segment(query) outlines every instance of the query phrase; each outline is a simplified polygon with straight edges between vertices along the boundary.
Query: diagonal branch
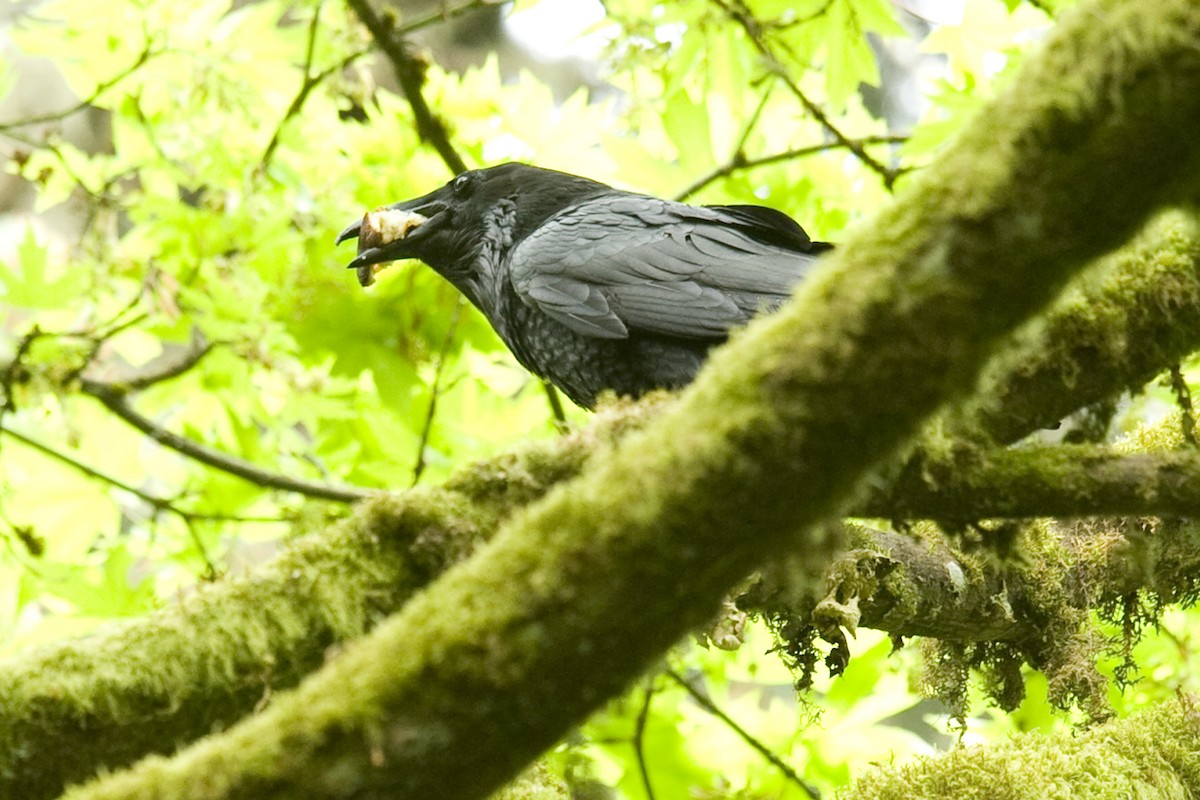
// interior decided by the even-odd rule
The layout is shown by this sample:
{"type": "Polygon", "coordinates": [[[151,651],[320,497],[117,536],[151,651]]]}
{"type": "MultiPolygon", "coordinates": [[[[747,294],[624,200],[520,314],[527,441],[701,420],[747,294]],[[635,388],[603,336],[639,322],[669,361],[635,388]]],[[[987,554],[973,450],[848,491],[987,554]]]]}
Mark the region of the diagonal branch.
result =
{"type": "Polygon", "coordinates": [[[426,452],[432,431],[442,387],[443,375],[449,351],[456,334],[465,300],[460,293],[456,299],[455,305],[435,361],[433,384],[430,388],[430,396],[417,447],[417,456],[414,464],[412,486],[418,484],[426,466],[426,452]]]}
{"type": "Polygon", "coordinates": [[[9,427],[0,426],[0,434],[6,435],[32,449],[89,477],[109,485],[138,498],[156,510],[172,513],[185,521],[209,521],[263,523],[280,523],[288,521],[282,518],[205,513],[186,510],[176,505],[174,500],[147,492],[87,464],[28,435],[9,427]]]}
{"type": "MultiPolygon", "coordinates": [[[[92,105],[108,90],[130,76],[163,51],[152,50],[149,37],[143,50],[129,66],[112,77],[97,84],[91,95],[64,109],[18,120],[0,123],[0,132],[11,136],[10,132],[25,126],[60,121],[92,105]]],[[[27,144],[35,143],[22,139],[27,144]]]]}
{"type": "Polygon", "coordinates": [[[353,503],[375,495],[380,492],[358,487],[332,485],[308,481],[268,471],[250,462],[206,446],[164,428],[140,413],[128,401],[127,391],[112,385],[84,378],[81,382],[82,391],[97,399],[114,414],[155,441],[187,457],[265,488],[292,492],[315,498],[346,503],[353,503]]]}
{"type": "Polygon", "coordinates": [[[796,771],[727,714],[690,680],[672,669],[666,669],[664,674],[685,690],[692,699],[706,711],[717,718],[728,727],[743,741],[777,769],[810,798],[819,800],[820,795],[816,788],[802,778],[796,771]]]}
{"type": "Polygon", "coordinates": [[[749,39],[765,60],[772,72],[780,77],[793,95],[813,118],[843,147],[851,151],[866,166],[880,175],[886,187],[890,190],[901,171],[883,164],[869,153],[860,141],[849,137],[837,127],[817,104],[811,100],[790,75],[784,66],[775,55],[763,34],[763,27],[740,0],[711,0],[743,29],[749,39]]]}
{"type": "Polygon", "coordinates": [[[424,78],[424,65],[411,51],[410,46],[396,30],[393,18],[386,14],[379,14],[373,9],[369,0],[347,0],[348,4],[367,28],[392,66],[395,75],[412,110],[420,138],[432,145],[452,172],[458,174],[467,170],[467,166],[451,142],[445,122],[431,110],[422,93],[424,78]]]}
{"type": "Polygon", "coordinates": [[[379,491],[351,486],[340,486],[308,481],[269,471],[252,463],[211,448],[168,430],[138,412],[129,402],[129,394],[182,374],[197,364],[211,350],[211,344],[197,333],[188,347],[169,352],[141,367],[101,378],[102,368],[92,364],[80,379],[80,389],[100,402],[114,414],[155,441],[187,457],[265,488],[293,492],[314,498],[351,503],[376,495],[379,491]]]}
{"type": "MultiPolygon", "coordinates": [[[[787,161],[799,159],[836,149],[842,149],[848,146],[846,142],[835,141],[802,147],[753,158],[746,156],[740,149],[728,161],[697,179],[690,185],[675,195],[675,200],[684,201],[693,196],[715,181],[738,172],[787,161]]],[[[860,147],[879,144],[901,144],[908,139],[904,136],[885,135],[865,137],[849,141],[860,147]]]]}

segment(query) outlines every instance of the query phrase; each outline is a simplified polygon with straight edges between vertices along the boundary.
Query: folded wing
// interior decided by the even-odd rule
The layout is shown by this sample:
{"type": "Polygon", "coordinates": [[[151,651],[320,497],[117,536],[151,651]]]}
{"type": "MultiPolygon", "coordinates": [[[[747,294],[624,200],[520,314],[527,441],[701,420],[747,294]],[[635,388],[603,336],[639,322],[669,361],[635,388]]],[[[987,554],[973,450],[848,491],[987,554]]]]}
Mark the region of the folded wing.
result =
{"type": "Polygon", "coordinates": [[[746,323],[756,312],[776,308],[811,267],[825,245],[812,243],[801,227],[781,212],[754,206],[695,207],[638,195],[615,194],[592,199],[565,209],[532,232],[512,250],[510,265],[511,281],[521,299],[583,335],[601,338],[625,338],[635,331],[698,339],[724,339],[729,329],[746,323]]]}

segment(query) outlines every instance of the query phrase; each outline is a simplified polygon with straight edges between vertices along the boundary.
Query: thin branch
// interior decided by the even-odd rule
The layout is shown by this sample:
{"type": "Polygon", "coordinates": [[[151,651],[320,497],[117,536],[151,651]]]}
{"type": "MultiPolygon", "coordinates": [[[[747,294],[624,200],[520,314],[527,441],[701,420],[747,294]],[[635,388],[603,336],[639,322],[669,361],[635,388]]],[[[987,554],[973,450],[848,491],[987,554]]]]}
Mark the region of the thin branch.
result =
{"type": "Polygon", "coordinates": [[[551,412],[553,425],[559,433],[566,433],[569,429],[569,425],[561,399],[555,386],[548,381],[538,378],[545,393],[551,412]]]}
{"type": "Polygon", "coordinates": [[[432,145],[452,172],[458,174],[467,171],[467,166],[451,142],[448,130],[444,122],[432,112],[421,91],[424,78],[424,67],[397,30],[393,16],[386,14],[377,14],[368,0],[347,0],[348,4],[370,32],[391,65],[402,90],[412,109],[418,133],[422,140],[432,145]]]}
{"type": "Polygon", "coordinates": [[[441,389],[441,384],[448,351],[454,339],[464,303],[464,297],[457,293],[457,300],[435,361],[435,370],[430,399],[424,420],[418,445],[412,484],[414,486],[418,483],[426,467],[425,453],[432,430],[441,389]]]}
{"type": "Polygon", "coordinates": [[[444,23],[473,11],[490,6],[501,6],[510,0],[472,0],[459,6],[447,7],[442,3],[440,8],[424,16],[403,24],[396,28],[395,34],[402,37],[439,23],[444,23]]]}
{"type": "Polygon", "coordinates": [[[143,66],[160,52],[151,49],[148,38],[146,46],[131,65],[111,78],[98,84],[90,96],[80,100],[70,107],[57,111],[0,124],[0,133],[5,133],[26,126],[60,121],[94,104],[105,92],[131,75],[143,66]]]}
{"type": "Polygon", "coordinates": [[[185,347],[164,347],[163,353],[140,366],[98,367],[92,359],[105,338],[98,338],[93,352],[83,365],[71,373],[71,379],[81,376],[91,384],[102,384],[124,392],[141,390],[181,375],[193,368],[212,350],[213,346],[198,329],[193,328],[191,342],[185,347]]]}
{"type": "MultiPolygon", "coordinates": [[[[752,169],[789,160],[798,159],[837,149],[847,148],[846,142],[834,140],[829,142],[792,149],[754,158],[748,158],[739,151],[728,161],[698,179],[675,196],[675,200],[684,201],[719,179],[727,177],[738,171],[752,169]]],[[[859,147],[880,144],[901,144],[909,137],[896,135],[879,135],[859,138],[851,141],[859,147]]]]}
{"type": "MultiPolygon", "coordinates": [[[[268,166],[278,146],[284,129],[288,122],[298,115],[311,92],[332,75],[345,69],[365,55],[371,52],[373,48],[365,48],[348,55],[335,64],[315,74],[311,73],[320,6],[319,3],[310,24],[304,67],[304,79],[299,90],[277,127],[260,160],[262,170],[268,166]]],[[[493,0],[474,0],[452,8],[443,8],[396,28],[393,34],[397,37],[402,37],[435,24],[448,21],[477,9],[498,4],[493,0]]]]}
{"type": "Polygon", "coordinates": [[[293,492],[316,498],[351,503],[373,496],[377,491],[359,487],[333,485],[302,480],[268,471],[250,462],[219,451],[167,430],[138,412],[128,401],[130,390],[143,389],[181,374],[196,365],[212,347],[200,334],[195,334],[189,347],[178,352],[166,353],[140,367],[127,370],[114,378],[99,378],[99,370],[89,363],[91,374],[84,373],[79,380],[80,390],[98,400],[115,415],[159,443],[185,456],[263,487],[293,492]]]}
{"type": "MultiPolygon", "coordinates": [[[[729,174],[734,168],[739,167],[746,162],[745,149],[750,138],[769,100],[772,84],[768,83],[755,109],[743,130],[727,164],[728,171],[723,174],[729,174]]],[[[712,175],[701,183],[693,184],[694,188],[690,188],[679,195],[675,199],[681,201],[685,200],[709,182],[721,176],[721,168],[717,168],[712,175]]]]}
{"type": "Polygon", "coordinates": [[[205,565],[204,578],[210,581],[216,580],[220,573],[210,555],[207,547],[204,543],[191,518],[185,516],[183,519],[184,525],[193,544],[196,548],[205,565]]]}
{"type": "Polygon", "coordinates": [[[649,714],[656,689],[652,681],[644,689],[643,701],[636,720],[635,729],[632,741],[639,770],[647,800],[656,800],[650,778],[644,750],[644,736],[649,714]]]}
{"type": "Polygon", "coordinates": [[[85,475],[136,497],[157,510],[172,513],[187,522],[200,521],[207,521],[274,524],[288,522],[284,517],[244,516],[189,511],[178,507],[174,500],[147,492],[78,460],[71,456],[11,427],[0,427],[0,434],[4,434],[26,446],[85,475]]]}
{"type": "MultiPolygon", "coordinates": [[[[180,375],[195,366],[212,347],[201,335],[195,334],[188,348],[167,352],[138,368],[127,368],[115,375],[99,377],[103,369],[96,366],[94,359],[102,342],[126,325],[115,321],[102,337],[86,332],[48,334],[34,327],[18,345],[17,355],[0,374],[0,386],[5,392],[4,404],[0,406],[0,423],[4,413],[12,409],[11,395],[20,370],[20,362],[34,339],[46,336],[82,337],[93,342],[93,346],[81,366],[70,372],[70,380],[78,378],[81,391],[95,398],[120,418],[161,444],[195,460],[263,487],[293,492],[316,498],[351,503],[373,496],[377,491],[359,487],[316,483],[270,472],[247,461],[229,455],[167,430],[135,410],[128,400],[128,394],[180,375]]],[[[121,486],[157,507],[164,507],[161,499],[121,486]]],[[[92,477],[105,478],[98,473],[92,477]]]]}
{"type": "Polygon", "coordinates": [[[318,0],[313,10],[307,34],[306,49],[302,70],[303,80],[300,88],[275,130],[260,160],[260,169],[266,170],[279,143],[282,132],[287,123],[299,113],[308,96],[317,83],[312,73],[313,62],[323,0],[318,0]]]}
{"type": "Polygon", "coordinates": [[[1184,440],[1194,448],[1199,446],[1196,434],[1196,422],[1191,392],[1183,376],[1179,364],[1173,364],[1169,371],[1171,387],[1181,411],[1181,424],[1184,440]]]}
{"type": "Polygon", "coordinates": [[[738,24],[765,60],[769,68],[784,81],[790,91],[811,116],[843,147],[855,154],[863,164],[880,175],[886,187],[890,190],[901,171],[883,164],[868,153],[860,142],[847,136],[836,126],[819,106],[813,102],[791,77],[784,66],[775,55],[763,34],[763,27],[740,0],[733,0],[733,5],[723,0],[712,0],[727,16],[738,24]]]}
{"type": "Polygon", "coordinates": [[[812,800],[819,800],[820,794],[817,789],[808,783],[778,756],[742,727],[689,681],[672,669],[666,669],[665,674],[685,689],[695,702],[711,714],[719,719],[745,742],[765,759],[779,770],[792,782],[802,789],[812,800]]]}
{"type": "Polygon", "coordinates": [[[379,491],[351,486],[340,486],[311,482],[268,471],[250,462],[222,452],[165,429],[140,413],[129,404],[126,392],[109,384],[85,378],[81,382],[81,390],[95,398],[118,417],[162,445],[192,459],[243,479],[261,487],[292,492],[315,498],[346,503],[352,503],[377,495],[379,491]]]}
{"type": "Polygon", "coordinates": [[[312,74],[313,56],[320,4],[317,6],[310,25],[308,42],[303,70],[304,78],[296,95],[278,124],[260,160],[259,169],[265,171],[269,165],[279,144],[285,128],[290,121],[299,115],[311,92],[331,76],[346,69],[356,61],[373,51],[373,47],[367,47],[348,54],[336,63],[312,74]]]}

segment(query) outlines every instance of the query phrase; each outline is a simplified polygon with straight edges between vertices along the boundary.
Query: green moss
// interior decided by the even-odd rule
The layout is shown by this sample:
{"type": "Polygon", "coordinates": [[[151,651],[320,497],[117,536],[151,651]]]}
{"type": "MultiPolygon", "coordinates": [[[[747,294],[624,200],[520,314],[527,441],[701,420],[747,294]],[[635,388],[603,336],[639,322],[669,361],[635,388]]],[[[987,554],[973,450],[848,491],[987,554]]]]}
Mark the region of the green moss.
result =
{"type": "Polygon", "coordinates": [[[922,799],[1004,800],[1088,798],[1092,800],[1182,800],[1200,795],[1200,715],[1189,697],[1131,718],[1100,726],[1082,734],[1028,735],[987,747],[961,747],[944,756],[923,759],[899,767],[873,770],[860,778],[851,791],[843,795],[847,800],[922,799]]]}
{"type": "Polygon", "coordinates": [[[573,800],[571,791],[561,776],[556,775],[543,763],[537,762],[516,780],[492,796],[491,800],[573,800]]]}
{"type": "Polygon", "coordinates": [[[1154,221],[1131,244],[1101,261],[1063,294],[1046,313],[1023,328],[995,358],[980,381],[982,390],[946,424],[954,440],[968,439],[1008,443],[1042,427],[1051,426],[1076,409],[1102,401],[1128,388],[1137,390],[1161,370],[1195,350],[1200,322],[1200,234],[1195,217],[1181,212],[1167,212],[1154,221]]]}

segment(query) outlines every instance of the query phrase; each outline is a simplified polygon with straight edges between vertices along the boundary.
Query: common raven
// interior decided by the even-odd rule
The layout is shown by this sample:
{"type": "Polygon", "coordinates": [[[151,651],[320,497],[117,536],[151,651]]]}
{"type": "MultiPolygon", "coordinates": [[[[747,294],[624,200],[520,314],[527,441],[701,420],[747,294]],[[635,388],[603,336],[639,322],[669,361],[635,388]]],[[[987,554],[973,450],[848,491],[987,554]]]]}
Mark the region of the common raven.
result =
{"type": "Polygon", "coordinates": [[[452,283],[481,311],[522,365],[556,385],[581,407],[592,408],[603,390],[636,397],[654,388],[676,388],[691,381],[710,349],[759,311],[777,308],[829,244],[813,241],[797,223],[778,210],[752,205],[694,206],[621,191],[587,178],[515,163],[462,173],[444,186],[420,198],[384,206],[343,229],[336,242],[358,237],[358,255],[349,264],[365,287],[386,261],[419,258],[452,283]]]}

